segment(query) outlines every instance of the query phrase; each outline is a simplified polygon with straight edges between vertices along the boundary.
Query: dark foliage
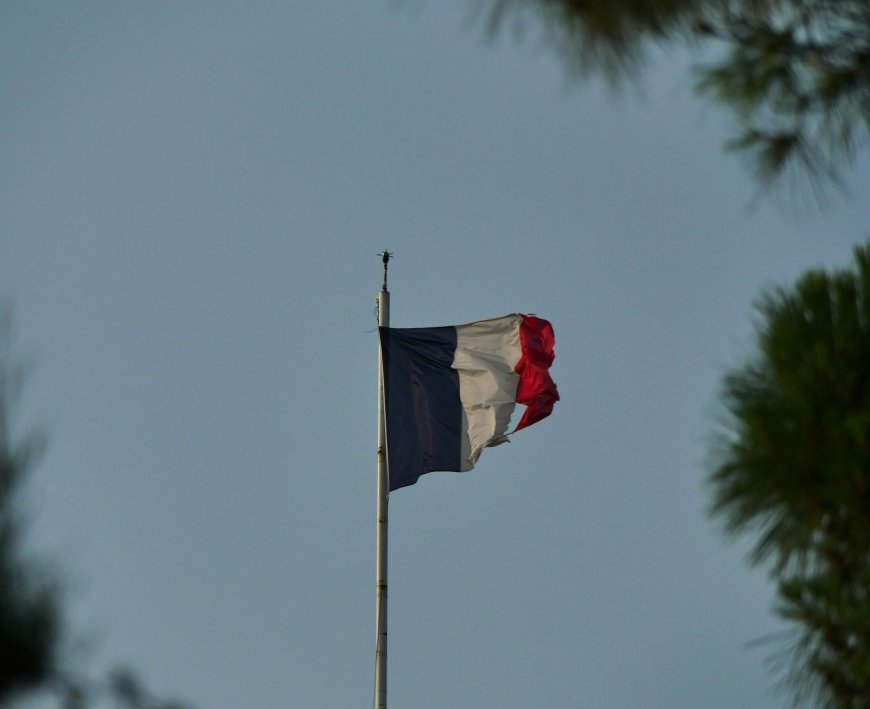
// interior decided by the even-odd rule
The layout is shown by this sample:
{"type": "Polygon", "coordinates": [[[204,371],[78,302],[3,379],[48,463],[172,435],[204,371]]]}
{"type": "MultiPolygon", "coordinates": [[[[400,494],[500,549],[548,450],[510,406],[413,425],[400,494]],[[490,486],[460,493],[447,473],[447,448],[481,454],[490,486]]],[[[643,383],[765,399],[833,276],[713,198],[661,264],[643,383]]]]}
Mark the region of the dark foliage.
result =
{"type": "Polygon", "coordinates": [[[48,683],[55,673],[61,625],[61,610],[56,586],[35,561],[26,557],[22,551],[22,522],[17,512],[18,493],[29,467],[34,448],[32,444],[13,445],[7,415],[12,376],[6,363],[5,351],[0,351],[0,707],[14,696],[48,683]]]}
{"type": "Polygon", "coordinates": [[[25,483],[36,453],[41,447],[35,438],[14,442],[8,417],[17,380],[7,360],[8,323],[0,320],[0,707],[13,707],[18,700],[34,694],[53,698],[62,709],[87,709],[108,698],[117,709],[189,709],[187,704],[158,698],[151,694],[130,669],[116,669],[104,680],[91,679],[66,667],[62,657],[66,622],[61,589],[48,567],[24,553],[20,490],[25,483]]]}
{"type": "Polygon", "coordinates": [[[729,534],[750,534],[755,540],[751,561],[767,565],[778,585],[776,612],[796,629],[796,640],[788,652],[784,679],[798,701],[814,697],[822,707],[870,708],[870,246],[855,250],[855,268],[831,273],[815,270],[804,275],[793,288],[771,291],[760,301],[756,356],[725,378],[722,399],[728,415],[715,450],[715,465],[710,478],[713,497],[712,513],[723,521],[729,534]]]}
{"type": "Polygon", "coordinates": [[[766,187],[786,175],[809,176],[817,188],[838,180],[838,169],[849,164],[870,133],[870,3],[863,0],[604,0],[483,0],[491,30],[497,30],[512,19],[522,27],[533,17],[570,65],[585,74],[599,70],[612,79],[636,75],[652,45],[685,45],[696,49],[698,57],[717,57],[712,61],[698,60],[698,90],[729,108],[736,117],[740,132],[729,145],[750,155],[758,181],[766,187]]]}

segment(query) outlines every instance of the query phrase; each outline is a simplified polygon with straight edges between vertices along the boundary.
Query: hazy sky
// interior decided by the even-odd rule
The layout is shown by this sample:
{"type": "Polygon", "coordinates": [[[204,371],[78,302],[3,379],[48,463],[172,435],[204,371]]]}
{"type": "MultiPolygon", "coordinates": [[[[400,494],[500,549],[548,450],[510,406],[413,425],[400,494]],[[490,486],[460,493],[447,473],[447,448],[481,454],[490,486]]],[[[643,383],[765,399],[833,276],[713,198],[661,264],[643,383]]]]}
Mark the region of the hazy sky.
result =
{"type": "Polygon", "coordinates": [[[552,417],[516,435],[512,444],[485,452],[472,474],[434,473],[391,497],[389,694],[391,708],[767,709],[784,705],[762,663],[771,650],[749,645],[780,627],[771,613],[772,587],[705,517],[704,462],[719,376],[748,350],[753,301],[763,287],[788,282],[810,265],[844,265],[867,232],[867,160],[850,173],[853,196],[822,213],[752,202],[757,191],[740,160],[721,151],[731,129],[726,115],[694,99],[684,56],[663,57],[649,69],[642,88],[619,100],[596,84],[572,84],[550,52],[531,39],[487,41],[465,2],[152,0],[9,1],[0,4],[0,299],[14,310],[15,353],[31,367],[19,422],[46,431],[50,444],[29,488],[33,546],[58,561],[66,578],[77,637],[87,642],[91,670],[128,662],[157,692],[185,697],[202,709],[371,706],[374,659],[374,605],[376,349],[374,299],[381,277],[377,251],[395,251],[390,278],[393,326],[453,324],[520,311],[548,317],[556,329],[555,379],[563,396],[552,417]]]}

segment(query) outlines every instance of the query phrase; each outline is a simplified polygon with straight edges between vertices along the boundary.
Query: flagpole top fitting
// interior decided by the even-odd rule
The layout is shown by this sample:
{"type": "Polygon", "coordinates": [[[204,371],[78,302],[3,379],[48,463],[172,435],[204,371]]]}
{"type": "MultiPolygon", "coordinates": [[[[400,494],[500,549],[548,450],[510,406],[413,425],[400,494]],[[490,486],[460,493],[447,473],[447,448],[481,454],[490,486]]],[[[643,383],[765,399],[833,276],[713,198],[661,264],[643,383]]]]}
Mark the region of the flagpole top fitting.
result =
{"type": "Polygon", "coordinates": [[[387,291],[387,277],[388,263],[393,253],[385,249],[384,251],[378,253],[378,255],[382,257],[382,260],[384,271],[382,289],[382,291],[387,291]]]}

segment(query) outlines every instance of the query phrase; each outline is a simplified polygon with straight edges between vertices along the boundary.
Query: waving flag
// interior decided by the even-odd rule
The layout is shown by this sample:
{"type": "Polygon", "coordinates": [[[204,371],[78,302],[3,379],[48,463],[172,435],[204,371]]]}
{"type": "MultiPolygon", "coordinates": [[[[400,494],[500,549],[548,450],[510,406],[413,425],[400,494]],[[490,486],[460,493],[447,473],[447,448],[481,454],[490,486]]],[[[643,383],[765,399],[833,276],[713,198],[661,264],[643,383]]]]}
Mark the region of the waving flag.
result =
{"type": "Polygon", "coordinates": [[[473,468],[483,449],[505,442],[510,419],[517,403],[525,405],[526,409],[515,431],[530,425],[548,416],[559,396],[548,370],[554,358],[554,338],[552,326],[545,319],[519,314],[455,326],[424,328],[379,328],[384,376],[386,413],[387,453],[391,491],[414,484],[421,475],[433,471],[467,471],[473,468]]]}

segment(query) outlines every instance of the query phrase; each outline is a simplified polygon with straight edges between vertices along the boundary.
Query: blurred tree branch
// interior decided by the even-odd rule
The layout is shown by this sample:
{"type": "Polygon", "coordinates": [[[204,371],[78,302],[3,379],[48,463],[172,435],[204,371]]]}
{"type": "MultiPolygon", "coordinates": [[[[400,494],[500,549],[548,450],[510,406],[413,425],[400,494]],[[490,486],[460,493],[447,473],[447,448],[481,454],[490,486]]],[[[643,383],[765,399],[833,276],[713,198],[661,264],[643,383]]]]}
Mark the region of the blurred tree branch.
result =
{"type": "Polygon", "coordinates": [[[684,45],[713,60],[696,62],[697,90],[730,110],[736,119],[738,134],[727,146],[749,156],[759,184],[767,189],[788,175],[809,177],[816,188],[840,184],[840,171],[851,164],[859,148],[865,147],[870,127],[870,3],[862,0],[575,0],[477,0],[485,6],[488,31],[496,34],[513,19],[514,27],[526,27],[531,19],[538,24],[570,69],[584,76],[599,72],[617,86],[624,78],[637,78],[652,46],[684,45]]]}
{"type": "Polygon", "coordinates": [[[797,703],[815,699],[820,707],[864,709],[870,706],[870,245],[855,250],[855,267],[830,273],[814,269],[803,275],[793,287],[769,291],[758,305],[759,319],[754,357],[725,376],[721,398],[726,415],[713,451],[714,464],[711,471],[712,514],[723,521],[728,535],[750,535],[755,541],[750,561],[767,565],[777,585],[775,612],[795,630],[790,647],[778,656],[778,666],[797,703]]]}
{"type": "Polygon", "coordinates": [[[9,416],[21,383],[21,375],[10,361],[10,317],[0,317],[0,707],[12,707],[19,700],[35,694],[53,696],[62,709],[86,709],[109,697],[118,709],[187,709],[188,704],[157,698],[146,689],[132,670],[123,668],[113,670],[105,680],[94,680],[65,667],[63,645],[68,623],[64,609],[61,585],[47,566],[24,552],[23,537],[25,522],[20,511],[21,501],[19,495],[42,447],[42,441],[35,435],[15,441],[9,416]]]}

